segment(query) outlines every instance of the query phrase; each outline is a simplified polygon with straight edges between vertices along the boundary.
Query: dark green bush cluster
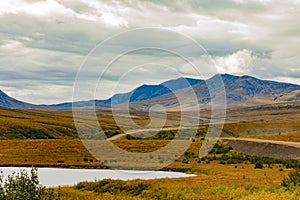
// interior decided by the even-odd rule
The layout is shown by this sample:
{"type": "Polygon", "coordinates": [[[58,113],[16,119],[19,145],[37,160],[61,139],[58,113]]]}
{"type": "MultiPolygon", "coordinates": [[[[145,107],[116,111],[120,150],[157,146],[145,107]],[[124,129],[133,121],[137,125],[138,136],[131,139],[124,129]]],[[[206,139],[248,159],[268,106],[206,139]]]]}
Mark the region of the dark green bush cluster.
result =
{"type": "Polygon", "coordinates": [[[45,200],[60,199],[55,197],[53,191],[47,191],[46,188],[39,184],[37,172],[37,169],[32,169],[30,175],[25,171],[22,171],[18,173],[14,173],[8,176],[7,180],[3,180],[3,174],[1,174],[0,179],[0,199],[3,200],[14,200],[18,199],[23,200],[45,200]]]}
{"type": "Polygon", "coordinates": [[[109,138],[119,134],[122,134],[124,132],[121,130],[105,130],[104,132],[107,138],[109,138]]]}
{"type": "Polygon", "coordinates": [[[15,127],[17,128],[11,128],[7,129],[6,134],[10,135],[10,137],[12,137],[22,139],[28,138],[33,139],[53,139],[55,138],[49,131],[41,129],[37,129],[25,128],[15,127]]]}
{"type": "Polygon", "coordinates": [[[284,178],[282,182],[282,184],[284,187],[293,186],[300,186],[300,170],[298,169],[295,170],[289,173],[288,178],[284,178]]]}
{"type": "Polygon", "coordinates": [[[296,160],[288,159],[272,158],[266,157],[248,156],[247,155],[246,159],[252,163],[250,164],[253,164],[260,163],[265,165],[270,168],[275,164],[281,164],[283,167],[288,168],[300,168],[300,161],[296,160]]]}
{"type": "Polygon", "coordinates": [[[235,151],[229,152],[234,149],[233,148],[224,146],[220,143],[216,143],[215,145],[210,152],[210,154],[204,158],[201,159],[201,161],[211,161],[218,160],[220,164],[237,164],[245,162],[250,162],[250,163],[255,165],[255,168],[260,169],[264,167],[264,166],[267,167],[271,168],[275,164],[280,164],[283,166],[281,167],[290,168],[300,168],[300,161],[296,160],[288,159],[272,158],[266,157],[262,157],[246,155],[242,153],[235,151]]]}
{"type": "Polygon", "coordinates": [[[212,154],[225,154],[229,152],[230,150],[234,150],[233,149],[232,147],[226,147],[228,146],[223,145],[220,143],[216,143],[210,152],[212,154]]]}
{"type": "MultiPolygon", "coordinates": [[[[150,137],[145,138],[143,137],[135,137],[131,135],[126,135],[126,139],[129,140],[166,140],[171,140],[175,139],[182,140],[188,140],[192,138],[195,138],[195,130],[191,130],[193,129],[189,130],[185,130],[181,132],[178,132],[178,130],[162,130],[160,131],[156,134],[150,137]],[[174,137],[176,136],[177,138],[174,137]]],[[[200,133],[199,134],[199,129],[197,133],[196,132],[196,137],[198,137],[200,133]]],[[[203,135],[205,135],[204,133],[203,135]]]]}
{"type": "Polygon", "coordinates": [[[177,132],[177,130],[171,130],[165,131],[167,130],[164,130],[160,131],[155,135],[149,138],[149,139],[160,140],[173,140],[173,139],[175,136],[177,132]]]}
{"type": "Polygon", "coordinates": [[[262,169],[263,167],[263,163],[259,161],[255,163],[255,169],[262,169]]]}
{"type": "Polygon", "coordinates": [[[139,139],[148,140],[173,140],[177,133],[177,130],[162,130],[160,131],[156,134],[150,137],[146,138],[135,137],[130,135],[126,135],[126,139],[129,140],[141,140],[139,139]]]}
{"type": "Polygon", "coordinates": [[[96,182],[83,182],[79,183],[74,187],[78,190],[94,191],[93,192],[104,194],[102,193],[108,193],[114,195],[121,195],[119,194],[134,196],[139,196],[143,191],[151,189],[151,185],[146,183],[138,182],[131,184],[127,184],[125,181],[108,179],[106,179],[96,182]]]}
{"type": "Polygon", "coordinates": [[[198,155],[197,155],[192,152],[192,153],[188,151],[184,153],[184,159],[183,157],[182,163],[186,164],[190,162],[188,161],[192,158],[198,158],[198,155]]]}
{"type": "Polygon", "coordinates": [[[206,125],[203,129],[203,126],[201,129],[201,127],[197,129],[196,137],[198,138],[199,137],[204,137],[206,134],[208,130],[208,128],[206,125]]]}

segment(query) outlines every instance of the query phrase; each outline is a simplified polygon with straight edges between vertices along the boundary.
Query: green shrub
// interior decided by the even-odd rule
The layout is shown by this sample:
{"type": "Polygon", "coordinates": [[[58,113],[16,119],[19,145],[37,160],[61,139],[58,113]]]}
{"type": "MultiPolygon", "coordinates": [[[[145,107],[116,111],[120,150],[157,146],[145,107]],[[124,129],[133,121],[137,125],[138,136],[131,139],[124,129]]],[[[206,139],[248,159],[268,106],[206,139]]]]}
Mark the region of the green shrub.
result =
{"type": "Polygon", "coordinates": [[[125,181],[119,180],[105,179],[95,182],[84,182],[78,183],[75,187],[75,189],[79,190],[83,190],[90,191],[102,194],[104,193],[108,193],[113,195],[117,195],[124,194],[132,196],[138,196],[143,192],[146,190],[151,189],[151,185],[147,183],[140,182],[136,182],[131,184],[127,184],[125,181]]]}
{"type": "Polygon", "coordinates": [[[126,187],[126,193],[131,195],[133,196],[137,196],[141,194],[142,192],[151,188],[151,185],[147,183],[138,182],[138,183],[133,184],[126,187]]]}
{"type": "Polygon", "coordinates": [[[291,185],[295,186],[299,186],[300,184],[300,170],[298,169],[295,170],[289,173],[288,178],[284,178],[282,182],[282,185],[286,187],[291,185]]]}
{"type": "Polygon", "coordinates": [[[143,198],[144,199],[155,200],[168,199],[168,192],[166,190],[162,189],[158,189],[154,188],[156,189],[146,190],[141,194],[142,199],[143,198]]]}
{"type": "Polygon", "coordinates": [[[262,169],[263,167],[263,166],[262,162],[259,162],[259,161],[255,163],[255,169],[262,169]]]}
{"type": "Polygon", "coordinates": [[[38,178],[37,169],[33,168],[30,173],[30,176],[26,171],[22,171],[18,173],[14,172],[13,174],[9,175],[7,179],[5,181],[3,178],[3,173],[1,173],[0,180],[0,199],[3,200],[13,200],[17,199],[28,200],[36,200],[49,199],[47,200],[55,199],[53,191],[47,191],[46,188],[39,184],[38,178]]]}
{"type": "Polygon", "coordinates": [[[184,158],[182,161],[182,163],[187,164],[189,163],[189,159],[188,158],[184,158]]]}

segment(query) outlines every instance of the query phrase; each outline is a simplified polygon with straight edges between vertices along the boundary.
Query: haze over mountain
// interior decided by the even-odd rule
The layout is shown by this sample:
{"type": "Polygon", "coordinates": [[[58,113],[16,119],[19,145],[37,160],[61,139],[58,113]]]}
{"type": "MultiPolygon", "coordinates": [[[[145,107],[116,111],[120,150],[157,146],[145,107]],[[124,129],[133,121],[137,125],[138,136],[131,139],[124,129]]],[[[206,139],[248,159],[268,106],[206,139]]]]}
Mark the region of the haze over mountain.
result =
{"type": "MultiPolygon", "coordinates": [[[[104,100],[94,100],[75,102],[76,107],[87,108],[91,107],[95,104],[97,108],[102,109],[110,108],[112,104],[121,109],[125,102],[130,102],[132,109],[142,110],[146,109],[155,104],[160,104],[168,108],[177,108],[179,104],[177,99],[173,92],[180,96],[182,95],[188,101],[194,93],[197,96],[199,105],[207,105],[210,103],[211,99],[207,84],[213,86],[216,80],[217,76],[215,76],[207,80],[201,80],[189,78],[179,78],[175,80],[170,80],[157,85],[142,85],[127,93],[113,95],[111,98],[104,100]]],[[[226,92],[227,103],[229,106],[242,105],[250,106],[251,105],[260,105],[273,103],[297,101],[300,101],[300,86],[292,84],[258,79],[250,76],[235,76],[227,74],[221,75],[226,92]]],[[[32,105],[12,98],[0,91],[0,106],[19,109],[71,109],[73,103],[65,103],[47,106],[32,105]]],[[[216,87],[215,95],[220,95],[222,92],[219,87],[216,87]]],[[[185,107],[185,109],[189,107],[188,102],[185,107]]]]}

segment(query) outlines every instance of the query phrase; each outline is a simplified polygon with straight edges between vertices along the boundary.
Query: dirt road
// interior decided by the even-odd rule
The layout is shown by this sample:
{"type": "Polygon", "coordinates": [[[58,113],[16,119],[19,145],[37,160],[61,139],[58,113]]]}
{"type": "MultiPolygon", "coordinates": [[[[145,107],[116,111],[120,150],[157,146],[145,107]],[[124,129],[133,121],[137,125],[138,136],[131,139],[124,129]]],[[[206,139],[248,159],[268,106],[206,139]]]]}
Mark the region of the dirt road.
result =
{"type": "MultiPolygon", "coordinates": [[[[111,141],[112,140],[116,140],[122,138],[123,136],[139,133],[150,131],[149,132],[155,131],[157,132],[163,130],[168,131],[173,130],[177,130],[180,128],[178,127],[171,127],[169,128],[156,128],[144,129],[132,130],[128,131],[125,133],[116,135],[107,139],[107,140],[111,141]]],[[[199,127],[180,127],[181,130],[188,129],[196,129],[199,127]]]]}
{"type": "MultiPolygon", "coordinates": [[[[300,143],[296,142],[277,141],[269,140],[256,139],[246,138],[235,138],[221,137],[220,140],[224,144],[232,147],[240,152],[254,156],[267,157],[293,159],[300,160],[300,143]]],[[[179,127],[171,127],[169,128],[162,128],[164,129],[159,128],[143,129],[127,131],[126,133],[120,134],[107,139],[108,140],[116,140],[121,138],[127,135],[150,131],[171,130],[177,130],[179,127]]],[[[182,129],[195,129],[198,127],[182,127],[182,129]]]]}

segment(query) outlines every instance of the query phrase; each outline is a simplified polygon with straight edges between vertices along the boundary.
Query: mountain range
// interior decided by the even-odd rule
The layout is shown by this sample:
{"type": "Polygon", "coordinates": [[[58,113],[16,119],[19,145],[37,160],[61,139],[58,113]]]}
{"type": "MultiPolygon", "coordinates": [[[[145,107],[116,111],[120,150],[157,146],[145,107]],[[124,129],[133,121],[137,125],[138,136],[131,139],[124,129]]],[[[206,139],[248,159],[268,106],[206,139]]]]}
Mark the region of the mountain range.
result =
{"type": "MultiPolygon", "coordinates": [[[[95,106],[99,109],[106,109],[112,106],[122,109],[122,108],[126,102],[130,102],[131,109],[142,110],[146,110],[151,106],[155,104],[160,104],[169,109],[177,109],[179,106],[178,100],[174,93],[178,96],[184,97],[186,101],[184,105],[180,105],[187,109],[190,108],[189,101],[194,93],[198,100],[198,104],[204,106],[209,104],[211,99],[207,84],[209,84],[211,89],[215,90],[213,95],[220,96],[222,92],[220,88],[214,84],[218,77],[214,75],[211,79],[203,80],[182,77],[174,80],[170,80],[157,85],[142,85],[127,93],[117,94],[106,100],[93,100],[76,102],[73,104],[77,107],[88,108],[95,106]]],[[[260,105],[285,102],[300,101],[300,85],[264,80],[249,76],[237,76],[226,74],[219,75],[223,81],[226,93],[226,98],[228,106],[243,106],[260,105]]],[[[35,105],[20,101],[10,97],[0,90],[0,106],[9,108],[20,109],[34,109],[51,110],[56,109],[72,109],[72,103],[70,102],[52,105],[35,105]]]]}
{"type": "Polygon", "coordinates": [[[17,100],[9,96],[2,91],[0,89],[0,106],[8,108],[19,109],[38,109],[43,107],[41,106],[35,105],[28,103],[17,100]]]}

